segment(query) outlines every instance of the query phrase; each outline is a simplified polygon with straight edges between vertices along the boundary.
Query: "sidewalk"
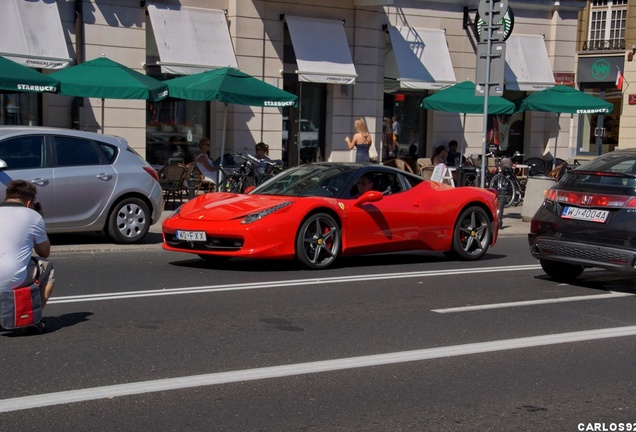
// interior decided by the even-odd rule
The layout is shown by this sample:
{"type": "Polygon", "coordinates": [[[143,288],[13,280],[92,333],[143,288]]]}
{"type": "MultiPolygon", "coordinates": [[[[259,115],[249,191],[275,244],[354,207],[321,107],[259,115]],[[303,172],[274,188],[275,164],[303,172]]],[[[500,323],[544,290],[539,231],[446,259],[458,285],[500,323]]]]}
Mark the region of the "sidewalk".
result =
{"type": "Polygon", "coordinates": [[[531,223],[523,221],[521,216],[522,206],[518,206],[504,209],[503,222],[503,227],[499,231],[499,237],[526,236],[529,232],[531,223]]]}

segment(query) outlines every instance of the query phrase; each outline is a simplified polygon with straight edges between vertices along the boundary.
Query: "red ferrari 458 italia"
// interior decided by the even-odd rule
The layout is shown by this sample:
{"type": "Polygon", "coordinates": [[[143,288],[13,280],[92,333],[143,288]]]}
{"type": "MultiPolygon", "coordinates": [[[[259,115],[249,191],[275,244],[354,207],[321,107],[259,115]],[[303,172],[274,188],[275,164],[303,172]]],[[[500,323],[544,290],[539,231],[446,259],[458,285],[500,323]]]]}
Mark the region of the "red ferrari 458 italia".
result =
{"type": "Polygon", "coordinates": [[[245,194],[225,193],[210,193],[199,196],[182,205],[162,225],[164,250],[196,254],[207,261],[235,257],[295,259],[308,268],[323,269],[333,264],[339,256],[418,250],[438,251],[456,259],[479,260],[496,241],[498,225],[498,199],[495,191],[471,187],[455,188],[389,167],[375,164],[341,163],[311,163],[287,170],[245,194]]]}

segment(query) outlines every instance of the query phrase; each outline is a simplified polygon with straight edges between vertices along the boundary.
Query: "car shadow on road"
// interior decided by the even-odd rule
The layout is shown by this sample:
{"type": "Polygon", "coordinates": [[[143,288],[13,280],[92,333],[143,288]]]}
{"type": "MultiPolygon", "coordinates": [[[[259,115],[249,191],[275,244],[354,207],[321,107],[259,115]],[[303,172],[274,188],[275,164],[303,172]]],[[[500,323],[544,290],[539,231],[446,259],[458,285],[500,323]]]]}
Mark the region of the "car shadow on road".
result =
{"type": "MultiPolygon", "coordinates": [[[[202,269],[268,273],[275,272],[300,271],[315,271],[304,267],[295,260],[274,260],[241,258],[221,259],[217,261],[212,260],[208,261],[195,257],[186,259],[171,261],[169,265],[202,269]]],[[[458,262],[448,258],[444,254],[436,252],[425,252],[420,251],[411,253],[405,252],[354,256],[348,257],[339,257],[335,263],[323,271],[353,268],[373,267],[379,270],[386,266],[421,264],[428,264],[448,262],[453,263],[458,262]]],[[[504,255],[492,254],[486,254],[480,261],[498,260],[505,257],[504,255]]]]}
{"type": "MultiPolygon", "coordinates": [[[[80,323],[88,321],[90,316],[94,314],[91,312],[75,312],[73,313],[65,314],[58,316],[45,316],[42,320],[46,326],[46,330],[44,334],[51,333],[66,327],[70,327],[80,323]]],[[[4,337],[17,337],[34,335],[39,333],[34,332],[29,328],[24,328],[11,331],[2,329],[0,331],[4,337]]]]}
{"type": "Polygon", "coordinates": [[[547,275],[536,276],[536,279],[549,281],[553,281],[560,284],[565,283],[574,287],[584,288],[602,291],[615,292],[630,294],[636,294],[636,276],[633,274],[608,271],[599,269],[598,270],[586,269],[580,276],[575,279],[566,281],[559,281],[547,275]]]}
{"type": "MultiPolygon", "coordinates": [[[[52,246],[86,245],[114,244],[112,240],[103,233],[99,232],[93,233],[81,233],[59,234],[50,234],[49,239],[52,246]]],[[[162,234],[160,233],[149,232],[141,241],[134,244],[141,245],[147,245],[162,244],[162,234]]]]}

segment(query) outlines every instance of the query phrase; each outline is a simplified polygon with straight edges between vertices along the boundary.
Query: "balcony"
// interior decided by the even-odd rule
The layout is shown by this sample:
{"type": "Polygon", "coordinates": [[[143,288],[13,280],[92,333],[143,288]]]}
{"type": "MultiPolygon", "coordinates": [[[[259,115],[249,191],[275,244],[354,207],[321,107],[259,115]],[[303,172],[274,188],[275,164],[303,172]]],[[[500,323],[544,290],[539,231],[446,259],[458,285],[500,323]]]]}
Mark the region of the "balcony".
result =
{"type": "Polygon", "coordinates": [[[595,52],[616,51],[625,50],[626,44],[625,39],[616,39],[612,40],[591,40],[583,42],[582,51],[591,52],[595,52]]]}

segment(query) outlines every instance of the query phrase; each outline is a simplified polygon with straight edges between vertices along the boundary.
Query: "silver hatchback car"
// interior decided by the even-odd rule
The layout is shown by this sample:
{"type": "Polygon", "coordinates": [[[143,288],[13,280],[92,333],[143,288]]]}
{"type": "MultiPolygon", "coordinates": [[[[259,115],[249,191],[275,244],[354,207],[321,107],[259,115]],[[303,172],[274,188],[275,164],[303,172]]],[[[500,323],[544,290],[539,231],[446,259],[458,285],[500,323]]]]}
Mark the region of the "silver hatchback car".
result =
{"type": "Polygon", "coordinates": [[[88,232],[103,231],[116,243],[136,243],[143,239],[151,226],[159,220],[163,209],[163,195],[156,171],[136,152],[130,147],[124,138],[75,130],[42,127],[0,126],[0,199],[4,197],[5,186],[13,179],[28,180],[37,186],[37,199],[42,205],[47,232],[54,233],[88,232]]]}

